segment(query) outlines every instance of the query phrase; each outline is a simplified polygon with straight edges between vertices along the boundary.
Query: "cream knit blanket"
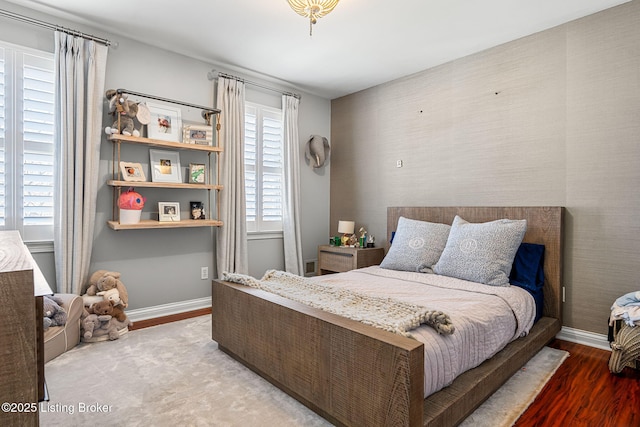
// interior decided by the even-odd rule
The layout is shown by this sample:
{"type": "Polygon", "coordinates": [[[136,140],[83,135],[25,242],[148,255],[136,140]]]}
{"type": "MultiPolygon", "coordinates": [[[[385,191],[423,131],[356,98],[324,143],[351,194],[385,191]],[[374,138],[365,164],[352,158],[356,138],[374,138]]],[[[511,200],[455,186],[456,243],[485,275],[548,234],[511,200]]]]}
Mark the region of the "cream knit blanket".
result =
{"type": "Polygon", "coordinates": [[[317,284],[305,278],[282,271],[268,270],[263,277],[259,280],[247,275],[223,272],[222,280],[241,284],[273,293],[309,306],[349,318],[378,328],[405,336],[412,337],[408,331],[422,324],[426,324],[434,328],[440,334],[452,334],[455,329],[448,315],[443,312],[408,303],[395,299],[370,296],[348,290],[317,284]]]}

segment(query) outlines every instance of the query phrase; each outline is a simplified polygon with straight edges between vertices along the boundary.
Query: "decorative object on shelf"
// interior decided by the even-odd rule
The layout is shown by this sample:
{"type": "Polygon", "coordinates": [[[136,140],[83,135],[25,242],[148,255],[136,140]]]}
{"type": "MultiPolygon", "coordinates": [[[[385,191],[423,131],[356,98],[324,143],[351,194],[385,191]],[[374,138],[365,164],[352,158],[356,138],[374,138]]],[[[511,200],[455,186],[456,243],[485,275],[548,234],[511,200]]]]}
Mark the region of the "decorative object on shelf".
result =
{"type": "Polygon", "coordinates": [[[144,182],[146,179],[141,163],[135,163],[120,161],[120,170],[124,181],[144,182]]]}
{"type": "Polygon", "coordinates": [[[369,248],[374,248],[375,246],[375,237],[372,235],[367,235],[366,238],[366,247],[369,248]]]}
{"type": "Polygon", "coordinates": [[[118,206],[120,210],[120,224],[136,224],[140,222],[141,214],[146,198],[134,191],[134,187],[130,187],[127,191],[121,193],[118,199],[118,206]]]}
{"type": "Polygon", "coordinates": [[[146,103],[150,113],[150,120],[147,126],[147,134],[149,138],[176,142],[180,142],[182,134],[182,129],[181,112],[180,108],[176,108],[164,105],[152,103],[146,103]]]}
{"type": "Polygon", "coordinates": [[[202,220],[206,219],[204,206],[203,202],[199,201],[191,201],[190,204],[191,219],[196,220],[202,220]]]}
{"type": "Polygon", "coordinates": [[[362,226],[359,230],[360,235],[359,240],[359,246],[364,248],[365,246],[366,248],[366,240],[367,232],[365,228],[363,227],[362,226]]]}
{"type": "Polygon", "coordinates": [[[153,182],[167,182],[180,183],[182,182],[180,161],[178,152],[162,150],[157,150],[151,149],[149,151],[150,155],[151,173],[153,182]]]}
{"type": "Polygon", "coordinates": [[[182,142],[185,143],[201,145],[212,145],[213,135],[211,126],[195,125],[183,125],[183,131],[182,142]]]}
{"type": "Polygon", "coordinates": [[[305,158],[312,169],[319,168],[323,166],[326,160],[328,160],[330,153],[330,146],[327,138],[317,135],[311,135],[311,136],[306,145],[305,150],[305,158]]]}
{"type": "Polygon", "coordinates": [[[143,102],[138,104],[138,112],[136,116],[137,120],[139,121],[141,125],[147,125],[149,124],[151,119],[151,115],[148,107],[146,103],[143,102]]]}
{"type": "Polygon", "coordinates": [[[158,202],[159,214],[159,221],[161,222],[176,221],[180,221],[180,208],[178,202],[158,202]]]}
{"type": "Polygon", "coordinates": [[[354,234],[355,222],[353,221],[346,221],[340,220],[338,226],[338,232],[342,234],[341,241],[343,246],[348,246],[350,237],[354,234]]]}
{"type": "Polygon", "coordinates": [[[339,0],[287,0],[290,6],[295,12],[304,17],[309,18],[310,24],[309,23],[310,33],[310,37],[312,34],[312,29],[318,18],[320,18],[331,12],[338,4],[339,0]]]}
{"type": "Polygon", "coordinates": [[[206,164],[190,163],[189,166],[189,183],[200,184],[206,184],[206,164]]]}
{"type": "Polygon", "coordinates": [[[116,90],[110,89],[106,91],[105,96],[109,102],[109,113],[115,117],[112,126],[105,127],[105,134],[121,134],[129,136],[140,136],[140,132],[134,127],[134,119],[137,115],[138,111],[138,105],[133,101],[128,100],[126,94],[117,94],[116,90]]]}

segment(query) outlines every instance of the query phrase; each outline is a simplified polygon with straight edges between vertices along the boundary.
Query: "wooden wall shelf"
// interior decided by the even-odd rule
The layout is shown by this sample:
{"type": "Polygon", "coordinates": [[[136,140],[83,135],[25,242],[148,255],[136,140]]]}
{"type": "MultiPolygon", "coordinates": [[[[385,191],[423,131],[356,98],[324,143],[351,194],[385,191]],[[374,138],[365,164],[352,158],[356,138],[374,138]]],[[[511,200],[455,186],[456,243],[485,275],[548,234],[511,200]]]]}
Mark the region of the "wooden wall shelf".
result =
{"type": "Polygon", "coordinates": [[[138,223],[134,224],[121,224],[117,221],[108,221],[107,223],[110,228],[114,230],[123,230],[146,229],[156,229],[179,228],[208,227],[217,227],[222,226],[222,221],[214,220],[184,220],[172,222],[162,222],[154,220],[142,220],[138,223]]]}
{"type": "Polygon", "coordinates": [[[107,185],[114,187],[135,187],[158,188],[186,189],[203,190],[223,190],[223,185],[207,184],[199,184],[177,183],[149,182],[151,181],[130,181],[108,180],[107,185]]]}
{"type": "Polygon", "coordinates": [[[166,148],[184,150],[191,150],[207,152],[223,152],[222,148],[217,146],[190,144],[153,139],[141,137],[128,136],[119,134],[111,134],[108,139],[113,142],[141,144],[154,147],[166,148]]]}

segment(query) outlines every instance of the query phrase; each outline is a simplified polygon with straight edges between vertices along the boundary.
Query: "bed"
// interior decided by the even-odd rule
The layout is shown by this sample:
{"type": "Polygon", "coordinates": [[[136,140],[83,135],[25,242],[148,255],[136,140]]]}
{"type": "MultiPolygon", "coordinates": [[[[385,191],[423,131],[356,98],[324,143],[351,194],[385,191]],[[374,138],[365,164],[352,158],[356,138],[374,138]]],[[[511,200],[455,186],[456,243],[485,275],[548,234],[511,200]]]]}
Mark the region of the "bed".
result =
{"type": "Polygon", "coordinates": [[[480,365],[461,374],[448,386],[424,398],[424,345],[416,340],[386,331],[244,285],[216,280],[212,285],[212,337],[222,350],[336,425],[364,425],[453,426],[463,420],[559,332],[561,325],[562,250],[564,209],[560,207],[392,207],[387,209],[387,231],[389,240],[401,217],[433,222],[451,224],[456,214],[470,222],[479,223],[505,218],[527,219],[527,230],[523,241],[545,245],[544,270],[544,314],[533,326],[527,335],[512,342],[480,365]]]}

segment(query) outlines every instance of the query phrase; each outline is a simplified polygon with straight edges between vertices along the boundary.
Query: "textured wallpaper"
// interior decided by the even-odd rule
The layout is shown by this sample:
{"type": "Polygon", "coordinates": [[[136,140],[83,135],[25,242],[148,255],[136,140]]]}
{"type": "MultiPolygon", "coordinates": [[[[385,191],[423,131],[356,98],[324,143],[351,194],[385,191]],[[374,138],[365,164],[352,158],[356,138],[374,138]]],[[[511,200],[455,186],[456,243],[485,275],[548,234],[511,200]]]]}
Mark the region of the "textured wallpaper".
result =
{"type": "Polygon", "coordinates": [[[636,271],[640,254],[640,44],[640,3],[635,1],[431,69],[332,101],[331,233],[336,233],[338,220],[355,220],[357,229],[363,224],[382,246],[385,240],[387,206],[447,205],[488,206],[558,205],[567,207],[564,274],[567,300],[564,306],[564,326],[605,335],[610,306],[619,295],[640,289],[640,274],[636,271]]]}

